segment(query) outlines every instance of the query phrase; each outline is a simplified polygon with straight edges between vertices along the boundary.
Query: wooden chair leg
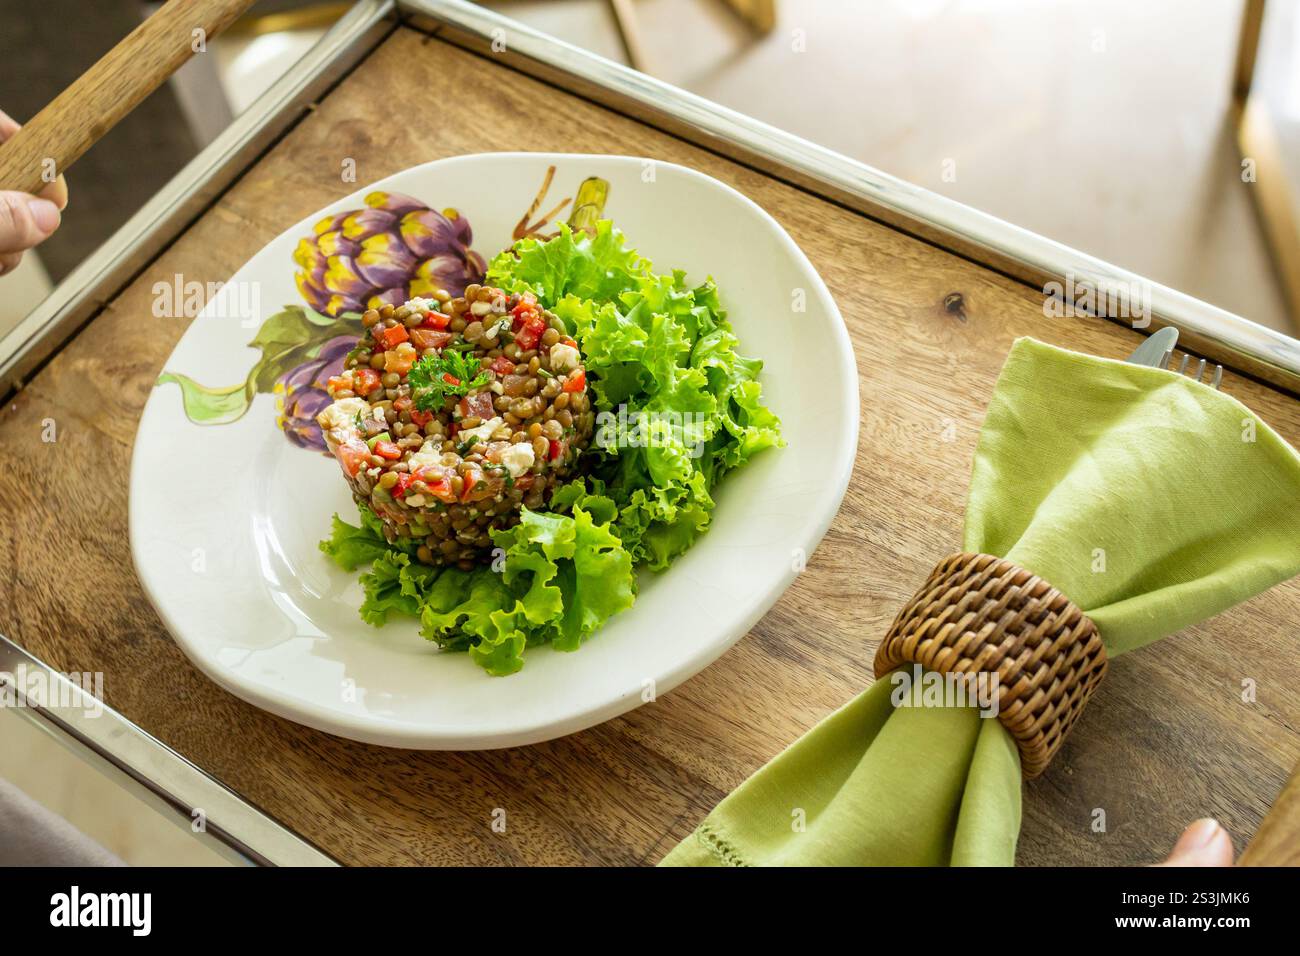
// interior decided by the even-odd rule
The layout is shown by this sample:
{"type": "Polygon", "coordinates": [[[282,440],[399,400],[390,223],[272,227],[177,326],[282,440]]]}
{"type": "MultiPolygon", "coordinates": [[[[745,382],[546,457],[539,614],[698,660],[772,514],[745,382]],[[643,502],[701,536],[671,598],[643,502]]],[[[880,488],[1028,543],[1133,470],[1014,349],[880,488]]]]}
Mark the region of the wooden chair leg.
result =
{"type": "Polygon", "coordinates": [[[630,64],[634,69],[644,72],[649,72],[647,59],[641,39],[637,20],[632,0],[609,0],[623,46],[630,64]]]}
{"type": "Polygon", "coordinates": [[[722,0],[758,34],[767,34],[774,29],[776,21],[776,0],[722,0]]]}

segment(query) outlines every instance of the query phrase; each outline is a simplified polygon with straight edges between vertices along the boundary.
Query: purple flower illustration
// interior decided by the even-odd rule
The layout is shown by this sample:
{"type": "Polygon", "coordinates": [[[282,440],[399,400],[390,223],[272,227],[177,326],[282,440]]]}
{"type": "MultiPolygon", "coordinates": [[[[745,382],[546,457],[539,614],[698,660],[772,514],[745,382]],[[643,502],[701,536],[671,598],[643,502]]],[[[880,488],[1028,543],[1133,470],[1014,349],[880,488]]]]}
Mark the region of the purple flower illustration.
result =
{"type": "Polygon", "coordinates": [[[303,298],[315,311],[333,317],[387,304],[399,305],[414,296],[431,296],[438,288],[458,297],[468,284],[482,281],[486,266],[482,256],[471,250],[472,231],[467,220],[452,208],[439,212],[405,194],[376,191],[365,196],[366,208],[326,217],[314,225],[313,236],[301,239],[292,256],[298,267],[296,281],[303,298]]]}
{"type": "Polygon", "coordinates": [[[273,388],[277,398],[277,423],[293,443],[301,447],[326,452],[326,445],[315,416],[332,402],[326,390],[327,379],[342,373],[345,357],[356,344],[358,336],[342,335],[331,339],[322,346],[318,355],[298,365],[279,377],[273,388]]]}
{"type": "MultiPolygon", "coordinates": [[[[470,248],[473,237],[469,222],[454,209],[435,210],[418,199],[399,193],[375,191],[364,197],[365,207],[326,217],[313,226],[313,235],[300,240],[294,252],[297,286],[307,305],[287,305],[262,323],[249,346],[261,353],[242,381],[222,386],[208,386],[183,373],[164,370],[155,385],[177,385],[186,416],[197,425],[219,425],[237,421],[246,414],[258,394],[275,394],[278,426],[296,446],[325,453],[326,446],[315,416],[331,402],[326,382],[342,372],[345,360],[362,333],[361,312],[388,303],[397,306],[415,296],[432,296],[439,288],[460,297],[468,284],[482,282],[486,269],[485,258],[470,248]]],[[[530,236],[548,238],[542,230],[572,201],[575,206],[568,221],[574,229],[590,229],[601,216],[608,192],[608,182],[591,176],[581,184],[573,200],[566,198],[535,220],[556,173],[552,165],[529,208],[514,230],[515,240],[530,236]]]]}

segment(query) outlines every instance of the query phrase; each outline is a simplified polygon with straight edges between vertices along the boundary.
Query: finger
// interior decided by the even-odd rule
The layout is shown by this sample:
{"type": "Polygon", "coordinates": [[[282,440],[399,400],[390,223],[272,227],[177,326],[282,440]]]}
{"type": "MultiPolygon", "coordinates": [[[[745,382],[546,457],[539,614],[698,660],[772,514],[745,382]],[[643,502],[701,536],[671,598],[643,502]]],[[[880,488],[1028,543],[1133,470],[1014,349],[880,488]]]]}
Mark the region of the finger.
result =
{"type": "MultiPolygon", "coordinates": [[[[65,209],[68,203],[69,194],[65,178],[61,173],[55,181],[42,189],[40,196],[51,201],[61,210],[65,209]]],[[[0,144],[5,141],[22,127],[0,109],[0,144]]]]}
{"type": "Polygon", "coordinates": [[[66,181],[63,175],[59,175],[56,180],[48,185],[38,195],[54,203],[60,211],[66,209],[69,196],[66,181]]]}
{"type": "Polygon", "coordinates": [[[23,253],[19,252],[15,253],[0,254],[0,277],[1,277],[15,270],[21,261],[23,253]]]}
{"type": "Polygon", "coordinates": [[[1234,851],[1231,839],[1226,830],[1214,819],[1206,818],[1194,822],[1184,830],[1168,859],[1157,866],[1229,867],[1233,865],[1234,851]]]}
{"type": "Polygon", "coordinates": [[[20,192],[0,192],[0,254],[24,251],[35,246],[50,236],[59,225],[60,215],[57,207],[51,200],[34,197],[20,192]]]}

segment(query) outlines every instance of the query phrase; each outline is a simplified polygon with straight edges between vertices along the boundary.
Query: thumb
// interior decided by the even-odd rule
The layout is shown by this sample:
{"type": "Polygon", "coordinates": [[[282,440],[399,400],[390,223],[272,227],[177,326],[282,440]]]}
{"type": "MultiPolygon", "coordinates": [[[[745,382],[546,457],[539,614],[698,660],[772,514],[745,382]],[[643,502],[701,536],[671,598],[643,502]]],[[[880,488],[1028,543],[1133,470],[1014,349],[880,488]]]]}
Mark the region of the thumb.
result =
{"type": "Polygon", "coordinates": [[[1194,822],[1183,831],[1167,860],[1157,866],[1202,867],[1227,867],[1233,865],[1234,849],[1229,834],[1215,819],[1205,818],[1194,822]]]}
{"type": "Polygon", "coordinates": [[[24,251],[35,246],[50,236],[59,225],[61,217],[57,205],[47,199],[39,198],[18,192],[0,192],[0,255],[24,251]]]}

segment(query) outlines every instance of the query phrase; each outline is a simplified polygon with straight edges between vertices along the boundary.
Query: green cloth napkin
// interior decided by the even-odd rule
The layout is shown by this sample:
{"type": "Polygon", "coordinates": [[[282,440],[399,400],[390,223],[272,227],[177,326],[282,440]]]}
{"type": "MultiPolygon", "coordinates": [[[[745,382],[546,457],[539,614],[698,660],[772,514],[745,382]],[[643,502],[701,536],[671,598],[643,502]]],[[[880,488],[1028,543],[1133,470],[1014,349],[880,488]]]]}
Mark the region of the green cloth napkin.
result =
{"type": "MultiPolygon", "coordinates": [[[[1095,622],[1112,658],[1211,616],[1300,572],[1300,455],[1233,397],[1174,373],[1066,351],[1027,338],[1015,342],[994,391],[977,448],[966,516],[964,551],[998,554],[1046,579],[1084,609],[1095,622]]],[[[762,768],[713,810],[695,832],[667,855],[663,865],[1013,865],[1020,822],[1020,767],[1017,746],[998,720],[968,707],[893,707],[890,680],[879,680],[762,768]]]]}

